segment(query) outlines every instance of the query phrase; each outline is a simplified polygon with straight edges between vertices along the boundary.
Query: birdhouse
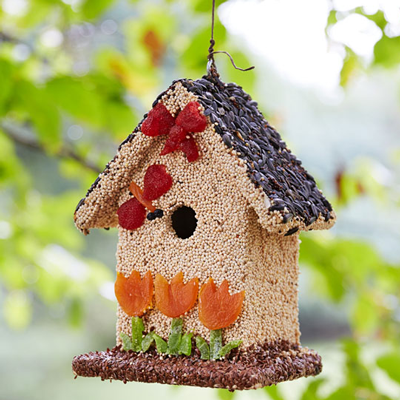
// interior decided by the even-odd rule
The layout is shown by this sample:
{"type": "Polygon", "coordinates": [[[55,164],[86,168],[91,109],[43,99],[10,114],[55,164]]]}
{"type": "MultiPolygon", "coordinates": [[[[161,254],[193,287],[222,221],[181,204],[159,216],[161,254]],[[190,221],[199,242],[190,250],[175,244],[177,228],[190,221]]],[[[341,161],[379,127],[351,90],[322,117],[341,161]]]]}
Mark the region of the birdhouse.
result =
{"type": "Polygon", "coordinates": [[[334,225],[335,215],[330,204],[317,187],[315,181],[258,109],[257,103],[236,84],[223,82],[216,76],[209,75],[197,80],[182,79],[176,81],[154,101],[152,108],[136,128],[119,147],[118,151],[79,203],[75,213],[75,224],[86,236],[92,228],[119,228],[115,290],[117,301],[117,344],[111,350],[89,353],[75,357],[72,364],[75,375],[105,379],[225,388],[232,390],[253,389],[319,373],[322,367],[320,356],[315,351],[301,347],[298,315],[299,235],[301,231],[328,229],[334,225]]]}

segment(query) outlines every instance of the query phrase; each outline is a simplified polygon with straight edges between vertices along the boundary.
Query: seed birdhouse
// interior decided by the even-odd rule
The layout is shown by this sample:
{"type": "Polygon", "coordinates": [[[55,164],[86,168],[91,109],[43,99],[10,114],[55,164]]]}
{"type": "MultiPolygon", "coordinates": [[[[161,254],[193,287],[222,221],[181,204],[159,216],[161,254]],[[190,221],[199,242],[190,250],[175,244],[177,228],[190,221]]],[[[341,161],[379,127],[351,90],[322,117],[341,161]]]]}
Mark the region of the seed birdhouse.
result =
{"type": "Polygon", "coordinates": [[[299,233],[305,230],[328,229],[335,223],[335,214],[313,179],[258,109],[256,102],[237,85],[224,83],[216,76],[208,75],[196,81],[185,79],[176,81],[154,101],[153,107],[134,131],[120,146],[118,151],[78,205],[75,214],[76,227],[86,234],[93,228],[119,228],[115,290],[118,302],[117,342],[114,349],[77,356],[72,362],[75,375],[121,380],[235,389],[253,389],[304,376],[317,375],[321,370],[321,359],[315,351],[301,347],[298,317],[299,233]]]}

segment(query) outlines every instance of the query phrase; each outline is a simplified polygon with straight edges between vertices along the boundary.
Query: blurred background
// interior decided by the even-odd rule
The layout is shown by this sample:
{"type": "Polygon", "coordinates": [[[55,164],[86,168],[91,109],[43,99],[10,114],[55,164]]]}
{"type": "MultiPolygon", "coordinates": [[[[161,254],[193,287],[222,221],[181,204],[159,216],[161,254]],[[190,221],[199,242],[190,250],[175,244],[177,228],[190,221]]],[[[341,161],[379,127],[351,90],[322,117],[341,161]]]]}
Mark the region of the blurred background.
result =
{"type": "Polygon", "coordinates": [[[300,319],[303,345],[317,349],[323,358],[324,369],[320,376],[281,384],[276,387],[243,393],[134,383],[102,382],[98,379],[73,379],[70,365],[73,355],[114,346],[116,302],[113,293],[117,231],[93,231],[86,238],[75,229],[72,218],[75,206],[107,162],[113,157],[120,142],[130,133],[161,91],[168,87],[173,79],[184,77],[196,79],[205,73],[210,33],[211,0],[0,0],[0,400],[32,400],[152,398],[159,395],[166,399],[266,399],[279,400],[400,399],[400,0],[241,0],[217,1],[216,50],[228,50],[241,68],[256,64],[256,70],[244,73],[234,70],[226,56],[215,56],[222,80],[237,82],[259,102],[261,110],[316,179],[338,213],[338,222],[332,231],[301,233],[300,319]]]}

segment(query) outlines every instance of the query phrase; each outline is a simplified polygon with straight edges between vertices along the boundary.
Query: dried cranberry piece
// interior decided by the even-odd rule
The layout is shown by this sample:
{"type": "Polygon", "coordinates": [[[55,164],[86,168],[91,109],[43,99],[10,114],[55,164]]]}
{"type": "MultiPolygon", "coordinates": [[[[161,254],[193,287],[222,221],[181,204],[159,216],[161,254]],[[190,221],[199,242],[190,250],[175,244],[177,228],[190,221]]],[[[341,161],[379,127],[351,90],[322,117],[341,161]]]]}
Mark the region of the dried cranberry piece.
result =
{"type": "Polygon", "coordinates": [[[147,117],[142,124],[141,130],[145,135],[153,137],[156,136],[168,134],[170,129],[174,125],[175,121],[173,117],[168,110],[162,103],[158,103],[152,110],[150,110],[147,117]]]}
{"type": "Polygon", "coordinates": [[[199,108],[200,106],[198,102],[193,101],[188,103],[182,111],[181,111],[176,119],[176,124],[180,126],[188,132],[202,132],[206,128],[207,124],[207,120],[205,116],[199,112],[199,108]]]}
{"type": "Polygon", "coordinates": [[[159,165],[155,164],[148,167],[144,179],[143,197],[148,200],[153,200],[157,199],[166,193],[171,188],[172,184],[172,178],[166,171],[166,165],[159,165]]]}
{"type": "Polygon", "coordinates": [[[180,149],[184,152],[186,156],[188,161],[191,162],[195,161],[199,158],[199,154],[198,150],[197,145],[192,135],[189,135],[189,138],[187,138],[183,141],[182,141],[180,145],[180,149]]]}
{"type": "Polygon", "coordinates": [[[146,210],[144,206],[135,198],[131,198],[131,199],[124,203],[120,206],[117,212],[119,224],[122,228],[129,230],[133,230],[138,228],[143,225],[146,217],[146,210]]]}
{"type": "Polygon", "coordinates": [[[181,127],[177,125],[176,125],[174,126],[173,126],[166,141],[165,145],[161,153],[159,154],[164,155],[165,155],[175,151],[179,149],[179,145],[186,137],[186,131],[181,127]]]}

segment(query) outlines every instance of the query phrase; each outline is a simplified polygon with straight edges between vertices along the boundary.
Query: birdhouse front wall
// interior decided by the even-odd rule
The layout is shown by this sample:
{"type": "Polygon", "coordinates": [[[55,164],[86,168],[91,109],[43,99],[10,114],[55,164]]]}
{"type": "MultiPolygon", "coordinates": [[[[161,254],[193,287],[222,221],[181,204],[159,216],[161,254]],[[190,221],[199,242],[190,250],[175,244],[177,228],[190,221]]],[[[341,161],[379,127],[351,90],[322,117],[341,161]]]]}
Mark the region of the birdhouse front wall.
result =
{"type": "MultiPolygon", "coordinates": [[[[117,271],[128,277],[134,269],[143,276],[149,270],[154,278],[159,273],[169,281],[179,272],[183,273],[185,282],[197,276],[201,286],[211,277],[218,287],[225,278],[229,283],[229,290],[231,294],[244,290],[245,294],[242,311],[235,323],[223,330],[224,341],[242,339],[244,347],[257,343],[285,340],[297,344],[299,340],[297,295],[299,234],[286,237],[282,235],[267,232],[259,223],[259,216],[254,210],[246,190],[253,190],[256,204],[263,204],[264,194],[251,188],[244,164],[232,154],[210,124],[203,132],[193,134],[202,156],[196,162],[188,162],[182,151],[160,156],[165,142],[165,137],[143,138],[144,147],[129,178],[142,188],[146,167],[156,164],[164,164],[173,181],[171,189],[152,203],[157,209],[163,209],[164,216],[151,221],[147,220],[139,229],[129,231],[119,227],[119,241],[117,253],[117,271]],[[193,209],[197,220],[196,228],[190,237],[183,239],[178,236],[172,225],[172,214],[183,205],[193,209]]],[[[171,319],[163,315],[154,305],[142,316],[146,331],[152,330],[167,339],[171,324],[171,319]]],[[[197,304],[183,316],[184,329],[208,338],[209,332],[199,321],[197,304]]],[[[131,318],[118,306],[117,338],[118,344],[120,331],[131,335],[131,318]]],[[[186,92],[177,94],[165,103],[170,109],[174,103],[179,111],[193,96],[186,92]]],[[[121,205],[132,197],[127,187],[121,194],[117,204],[121,205]]]]}

